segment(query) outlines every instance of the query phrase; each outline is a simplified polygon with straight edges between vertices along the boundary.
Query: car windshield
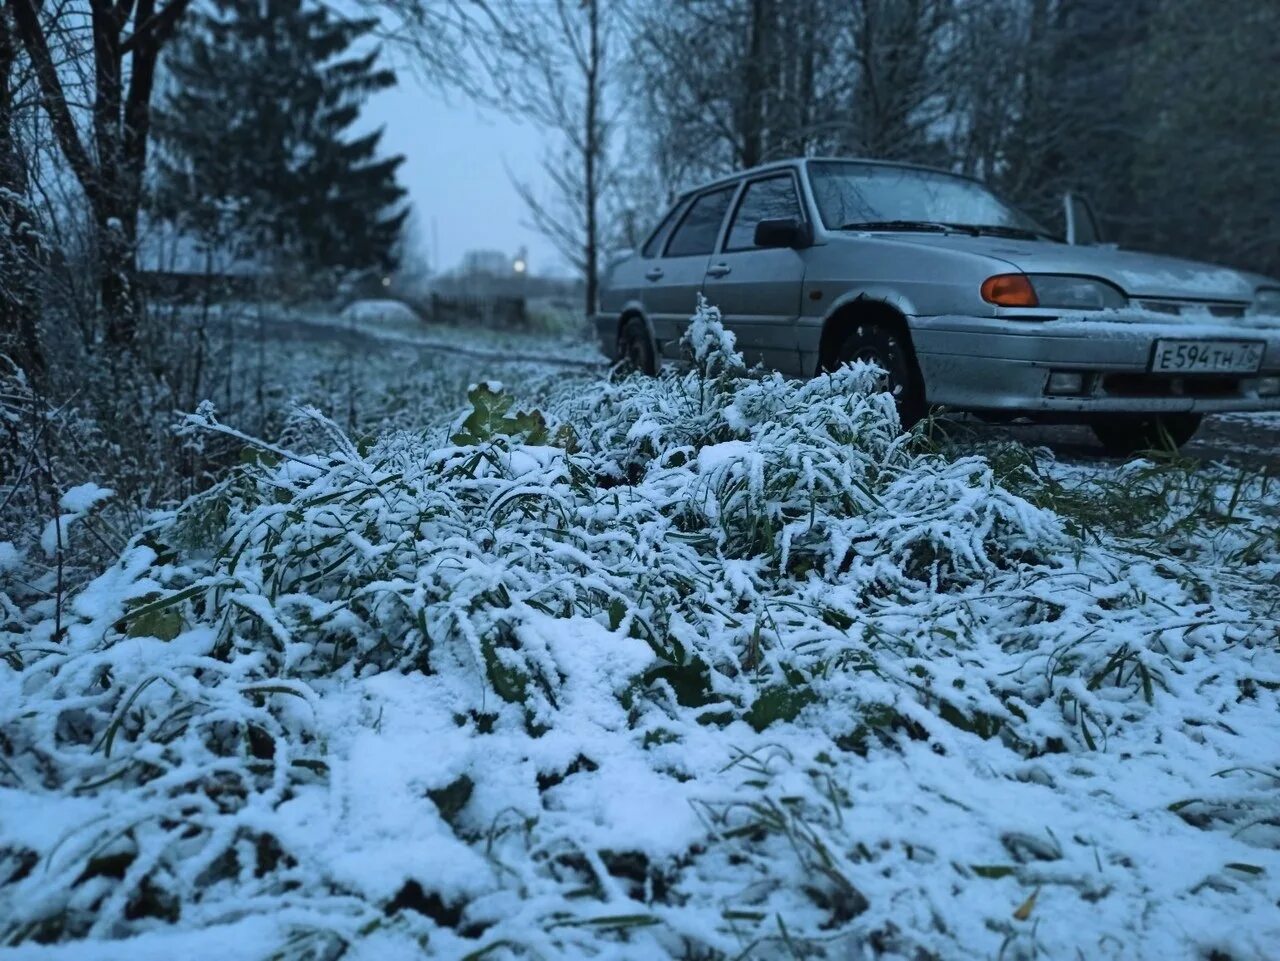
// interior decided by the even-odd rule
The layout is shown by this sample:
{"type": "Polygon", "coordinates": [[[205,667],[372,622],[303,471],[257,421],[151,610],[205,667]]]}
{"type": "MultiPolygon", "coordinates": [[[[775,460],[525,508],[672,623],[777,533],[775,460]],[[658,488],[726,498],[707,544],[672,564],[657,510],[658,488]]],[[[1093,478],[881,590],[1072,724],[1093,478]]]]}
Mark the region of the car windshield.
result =
{"type": "Polygon", "coordinates": [[[1048,236],[1044,228],[1030,217],[1002,201],[977,181],[930,170],[867,162],[819,161],[809,163],[810,180],[820,214],[826,229],[939,229],[956,226],[1048,236]]]}

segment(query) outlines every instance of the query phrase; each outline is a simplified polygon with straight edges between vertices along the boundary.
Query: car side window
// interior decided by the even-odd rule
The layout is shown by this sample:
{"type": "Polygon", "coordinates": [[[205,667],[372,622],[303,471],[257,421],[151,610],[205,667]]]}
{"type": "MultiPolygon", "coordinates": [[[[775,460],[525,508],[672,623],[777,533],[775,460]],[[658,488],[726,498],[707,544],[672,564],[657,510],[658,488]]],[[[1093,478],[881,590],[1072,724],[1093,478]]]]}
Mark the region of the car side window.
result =
{"type": "Polygon", "coordinates": [[[736,187],[732,185],[699,196],[693,203],[673,235],[666,249],[666,257],[675,257],[710,254],[713,250],[723,221],[736,187]]]}
{"type": "Polygon", "coordinates": [[[755,249],[754,241],[756,226],[763,220],[791,219],[799,221],[804,219],[793,179],[790,173],[750,182],[747,186],[740,201],[726,241],[725,251],[735,251],[755,249]]]}
{"type": "Polygon", "coordinates": [[[641,252],[644,258],[649,259],[657,256],[662,246],[665,242],[678,218],[688,206],[687,202],[683,199],[676,203],[652,234],[644,245],[641,252]]]}

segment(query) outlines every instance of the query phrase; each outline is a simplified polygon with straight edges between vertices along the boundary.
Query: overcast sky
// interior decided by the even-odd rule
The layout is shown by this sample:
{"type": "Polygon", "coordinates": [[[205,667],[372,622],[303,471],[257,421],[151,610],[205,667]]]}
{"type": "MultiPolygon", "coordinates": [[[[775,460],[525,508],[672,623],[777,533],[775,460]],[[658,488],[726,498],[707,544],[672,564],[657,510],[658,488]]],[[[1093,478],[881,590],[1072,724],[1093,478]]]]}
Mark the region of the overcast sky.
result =
{"type": "Polygon", "coordinates": [[[383,155],[403,154],[406,158],[398,173],[415,210],[411,238],[429,258],[434,218],[441,264],[445,270],[456,265],[467,250],[500,250],[514,256],[518,249],[526,246],[532,272],[569,273],[568,267],[543,237],[525,225],[528,218],[508,172],[540,187],[546,183],[541,171],[544,141],[539,131],[496,112],[482,111],[456,94],[447,102],[438,90],[422,85],[409,71],[399,70],[399,86],[376,94],[365,106],[361,125],[384,126],[383,155]]]}

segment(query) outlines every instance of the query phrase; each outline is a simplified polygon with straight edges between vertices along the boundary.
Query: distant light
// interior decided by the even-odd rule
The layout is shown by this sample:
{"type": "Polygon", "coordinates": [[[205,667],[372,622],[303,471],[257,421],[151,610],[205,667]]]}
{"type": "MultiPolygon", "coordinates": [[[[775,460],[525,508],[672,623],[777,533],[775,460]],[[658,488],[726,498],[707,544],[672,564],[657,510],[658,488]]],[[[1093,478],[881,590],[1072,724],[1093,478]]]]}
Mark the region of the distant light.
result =
{"type": "Polygon", "coordinates": [[[384,288],[391,286],[391,278],[388,276],[384,276],[382,279],[382,285],[384,288]]]}
{"type": "Polygon", "coordinates": [[[514,273],[521,274],[526,273],[527,265],[524,259],[516,259],[513,264],[514,273]]]}

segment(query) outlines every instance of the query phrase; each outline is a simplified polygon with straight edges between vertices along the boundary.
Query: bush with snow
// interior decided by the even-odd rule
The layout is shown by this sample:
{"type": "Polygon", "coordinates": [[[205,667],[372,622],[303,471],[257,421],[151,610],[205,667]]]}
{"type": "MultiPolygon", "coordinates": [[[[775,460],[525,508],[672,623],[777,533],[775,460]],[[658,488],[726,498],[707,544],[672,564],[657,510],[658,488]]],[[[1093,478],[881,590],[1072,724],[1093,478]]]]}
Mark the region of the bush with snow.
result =
{"type": "MultiPolygon", "coordinates": [[[[213,956],[228,937],[241,957],[730,958],[744,957],[1023,958],[1263,958],[1276,944],[1280,872],[1277,743],[1280,535],[1265,478],[1204,492],[1195,511],[1175,512],[1185,495],[1136,478],[1123,489],[1185,519],[1166,554],[1083,521],[1090,499],[1036,474],[1025,459],[947,456],[899,427],[893,402],[860,366],[801,383],[746,370],[710,307],[689,328],[690,370],[561,389],[530,410],[492,384],[472,388],[469,412],[449,426],[355,443],[315,411],[302,412],[309,450],[256,443],[244,469],[140,534],[118,561],[61,607],[42,603],[0,625],[0,945],[61,944],[67,958],[131,935],[175,957],[213,956]]],[[[208,410],[191,427],[222,430],[208,410]]]]}

